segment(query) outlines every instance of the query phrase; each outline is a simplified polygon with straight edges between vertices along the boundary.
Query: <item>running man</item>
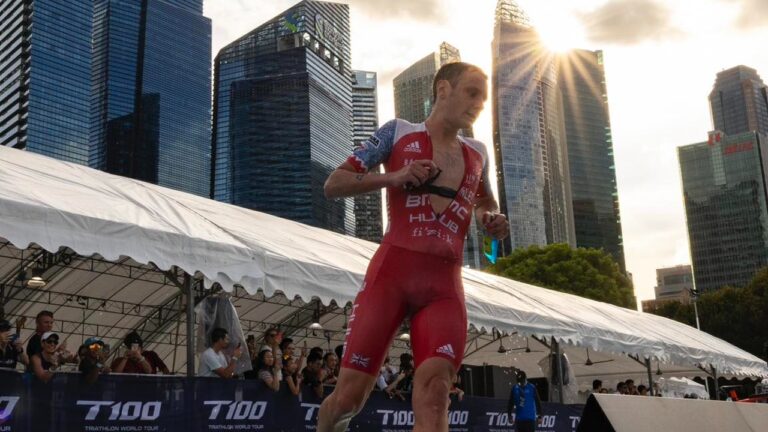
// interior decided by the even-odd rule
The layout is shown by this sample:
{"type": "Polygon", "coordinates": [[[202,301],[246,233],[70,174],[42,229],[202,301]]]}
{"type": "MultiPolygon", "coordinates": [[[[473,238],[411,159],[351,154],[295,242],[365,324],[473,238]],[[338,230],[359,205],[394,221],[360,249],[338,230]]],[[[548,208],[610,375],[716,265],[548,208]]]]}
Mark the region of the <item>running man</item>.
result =
{"type": "Polygon", "coordinates": [[[480,68],[466,63],[452,63],[444,66],[437,72],[433,84],[434,108],[425,123],[415,125],[402,120],[393,120],[385,124],[343,164],[330,175],[325,184],[325,193],[328,198],[346,197],[387,188],[389,225],[380,247],[372,259],[350,315],[340,373],[335,390],[321,405],[318,422],[318,432],[345,431],[350,420],[365,404],[395,333],[406,316],[410,317],[412,345],[416,370],[413,386],[414,431],[448,431],[448,395],[463,355],[467,328],[466,310],[461,275],[463,244],[473,211],[490,235],[500,239],[507,237],[509,229],[506,217],[498,213],[498,205],[491,195],[485,146],[478,141],[458,136],[458,131],[473,125],[487,98],[487,77],[480,68]],[[385,174],[370,172],[381,163],[385,168],[385,174]]]}

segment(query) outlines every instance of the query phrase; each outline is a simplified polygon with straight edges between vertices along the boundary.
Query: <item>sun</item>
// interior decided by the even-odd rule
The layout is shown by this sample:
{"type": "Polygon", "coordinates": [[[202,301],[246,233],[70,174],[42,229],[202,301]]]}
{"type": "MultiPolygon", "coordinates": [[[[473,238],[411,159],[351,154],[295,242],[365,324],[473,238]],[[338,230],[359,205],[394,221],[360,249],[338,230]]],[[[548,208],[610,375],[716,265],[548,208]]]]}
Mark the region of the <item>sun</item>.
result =
{"type": "Polygon", "coordinates": [[[584,28],[574,17],[568,16],[549,16],[536,22],[534,20],[533,25],[537,32],[543,45],[549,50],[558,53],[562,53],[575,48],[584,48],[586,39],[584,28]]]}

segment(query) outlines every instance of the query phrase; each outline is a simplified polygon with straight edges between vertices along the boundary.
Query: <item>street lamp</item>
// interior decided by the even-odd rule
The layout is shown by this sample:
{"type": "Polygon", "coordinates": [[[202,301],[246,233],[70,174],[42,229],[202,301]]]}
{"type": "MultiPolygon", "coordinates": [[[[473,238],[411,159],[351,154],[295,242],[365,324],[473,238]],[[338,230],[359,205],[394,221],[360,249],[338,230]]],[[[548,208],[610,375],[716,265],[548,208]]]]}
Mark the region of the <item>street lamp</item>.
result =
{"type": "Polygon", "coordinates": [[[698,312],[697,303],[699,297],[701,293],[695,288],[689,288],[689,291],[693,300],[694,306],[695,317],[697,330],[701,331],[700,327],[700,324],[698,312]]]}

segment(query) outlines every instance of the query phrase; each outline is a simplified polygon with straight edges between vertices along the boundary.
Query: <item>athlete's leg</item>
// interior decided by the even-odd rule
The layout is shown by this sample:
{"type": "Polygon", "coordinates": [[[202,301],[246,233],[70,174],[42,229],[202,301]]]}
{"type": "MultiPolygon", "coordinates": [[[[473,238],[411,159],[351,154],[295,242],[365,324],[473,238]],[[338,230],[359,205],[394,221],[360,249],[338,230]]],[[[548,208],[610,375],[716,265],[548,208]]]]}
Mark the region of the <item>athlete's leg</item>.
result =
{"type": "Polygon", "coordinates": [[[361,410],[375,384],[376,377],[364,372],[348,368],[342,368],[334,391],[324,400],[320,408],[318,419],[318,432],[344,432],[353,416],[361,410]]]}
{"type": "Polygon", "coordinates": [[[447,432],[449,427],[447,413],[449,405],[449,392],[456,372],[460,366],[465,346],[467,326],[466,311],[463,300],[463,291],[459,286],[455,295],[433,302],[419,310],[412,318],[412,343],[416,368],[413,393],[413,407],[415,419],[414,432],[431,431],[447,432]]]}
{"type": "Polygon", "coordinates": [[[356,297],[349,319],[340,375],[333,393],[322,402],[318,420],[318,432],[340,432],[345,430],[352,417],[362,409],[374,384],[395,333],[403,320],[406,310],[406,302],[398,288],[400,274],[397,253],[387,253],[388,249],[387,245],[382,245],[370,264],[363,287],[356,297]]]}
{"type": "Polygon", "coordinates": [[[454,364],[450,361],[439,357],[432,357],[422,362],[416,371],[414,381],[412,402],[415,420],[413,432],[448,432],[448,421],[449,393],[455,372],[454,364]]]}

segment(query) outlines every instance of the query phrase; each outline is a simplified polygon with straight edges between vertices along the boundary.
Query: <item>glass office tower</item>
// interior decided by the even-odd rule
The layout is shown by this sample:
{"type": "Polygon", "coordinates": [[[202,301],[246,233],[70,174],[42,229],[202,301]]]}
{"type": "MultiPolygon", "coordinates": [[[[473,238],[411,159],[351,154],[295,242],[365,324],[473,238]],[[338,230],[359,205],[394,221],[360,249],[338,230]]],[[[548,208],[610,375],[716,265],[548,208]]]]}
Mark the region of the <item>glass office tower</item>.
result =
{"type": "Polygon", "coordinates": [[[212,146],[214,167],[211,180],[211,195],[215,199],[316,226],[354,235],[355,230],[353,199],[326,200],[322,187],[328,175],[348,157],[352,141],[352,94],[350,58],[349,6],[341,4],[304,0],[222,49],[215,58],[213,131],[212,146]]]}
{"type": "Polygon", "coordinates": [[[91,145],[90,164],[95,168],[203,196],[209,196],[210,166],[210,93],[211,21],[202,15],[203,0],[95,0],[94,7],[91,125],[91,145]]]}
{"type": "Polygon", "coordinates": [[[765,135],[768,134],[768,89],[758,74],[754,69],[741,65],[718,73],[713,89],[709,96],[711,112],[715,129],[730,135],[751,131],[755,131],[765,135]]]}
{"type": "Polygon", "coordinates": [[[768,212],[766,194],[766,171],[768,159],[765,135],[749,132],[733,135],[726,135],[718,130],[710,133],[709,141],[678,147],[678,154],[681,171],[687,223],[695,285],[701,291],[712,291],[727,285],[734,286],[745,286],[758,270],[768,264],[768,212]]]}
{"type": "Polygon", "coordinates": [[[91,84],[91,41],[93,4],[92,0],[7,0],[0,3],[0,145],[16,147],[70,162],[88,164],[89,130],[88,124],[91,84]]]}
{"type": "MultiPolygon", "coordinates": [[[[375,72],[367,71],[353,70],[351,75],[352,79],[353,119],[353,148],[360,146],[378,129],[377,100],[377,76],[375,72]]],[[[382,216],[382,191],[376,191],[354,197],[355,231],[355,237],[379,243],[383,237],[382,216]]]]}
{"type": "Polygon", "coordinates": [[[562,93],[575,233],[577,247],[602,249],[611,254],[623,271],[625,266],[613,147],[602,51],[572,50],[558,58],[558,72],[559,86],[562,93]]]}
{"type": "Polygon", "coordinates": [[[492,48],[493,61],[492,82],[492,96],[494,147],[498,179],[499,203],[502,212],[508,215],[510,222],[510,236],[503,243],[505,254],[517,248],[555,243],[565,243],[576,246],[574,230],[568,159],[561,93],[558,84],[555,58],[543,48],[535,31],[531,26],[526,15],[513,0],[499,0],[496,10],[496,18],[492,48]]]}

